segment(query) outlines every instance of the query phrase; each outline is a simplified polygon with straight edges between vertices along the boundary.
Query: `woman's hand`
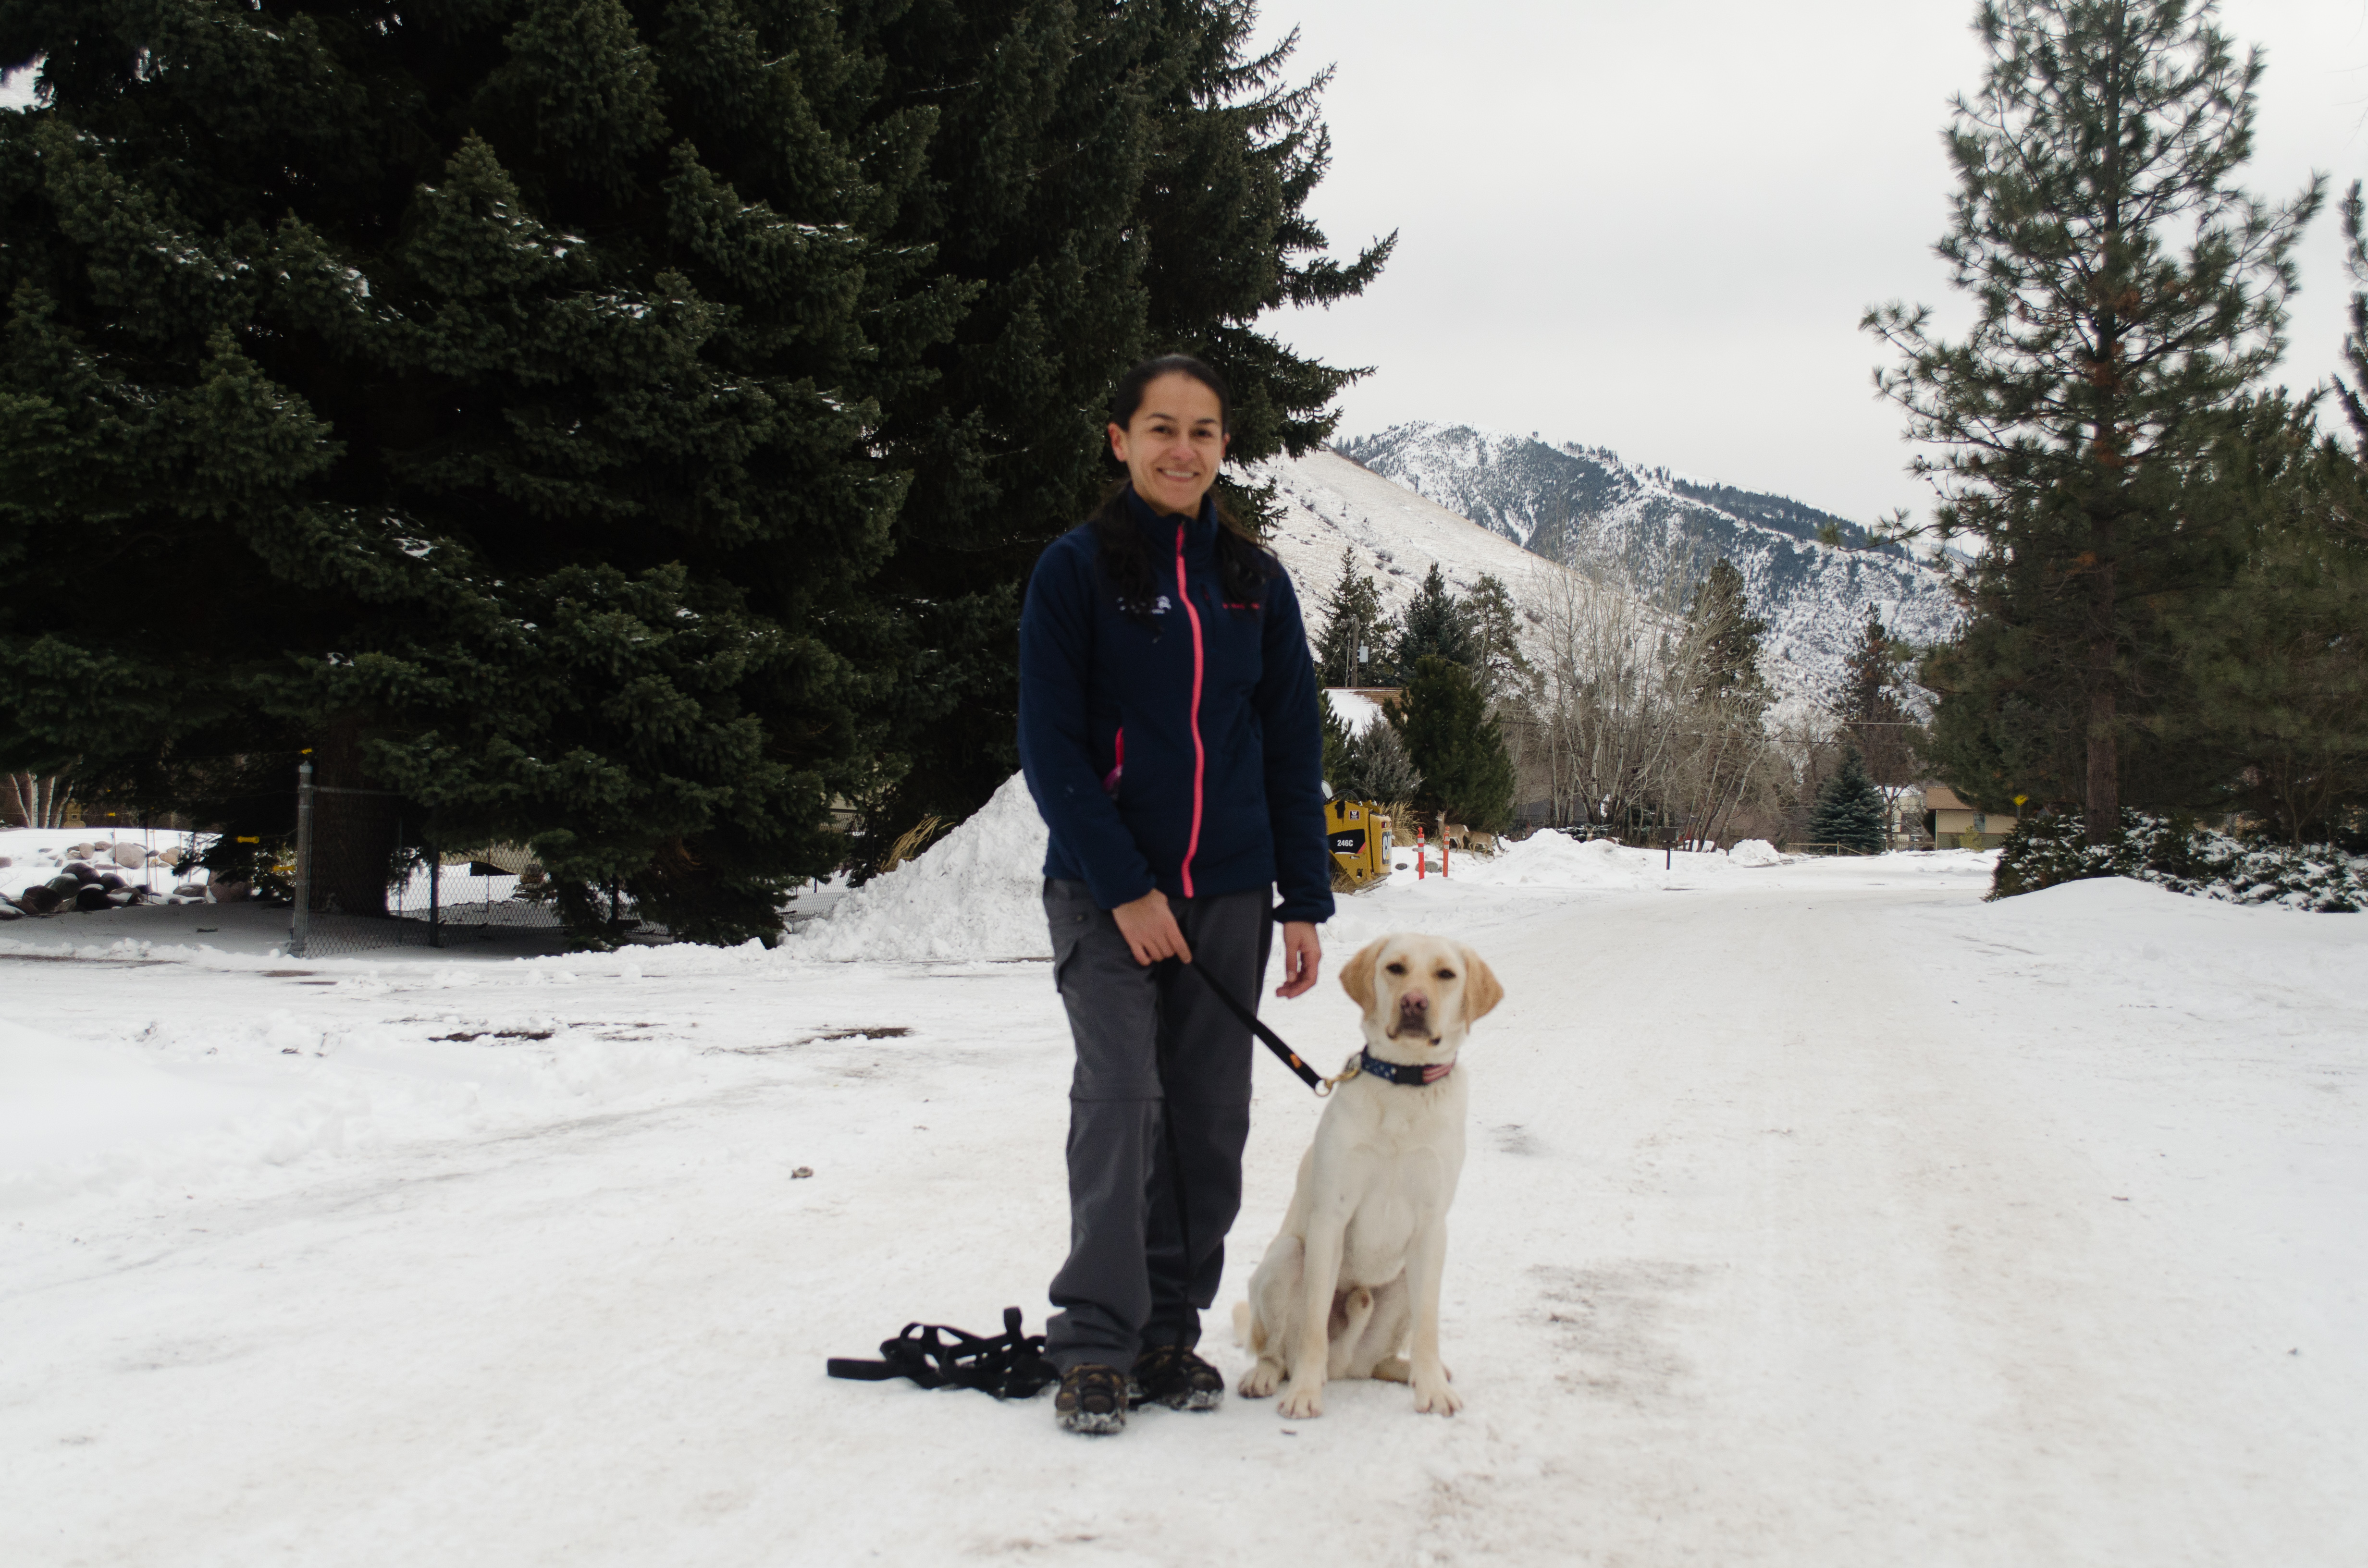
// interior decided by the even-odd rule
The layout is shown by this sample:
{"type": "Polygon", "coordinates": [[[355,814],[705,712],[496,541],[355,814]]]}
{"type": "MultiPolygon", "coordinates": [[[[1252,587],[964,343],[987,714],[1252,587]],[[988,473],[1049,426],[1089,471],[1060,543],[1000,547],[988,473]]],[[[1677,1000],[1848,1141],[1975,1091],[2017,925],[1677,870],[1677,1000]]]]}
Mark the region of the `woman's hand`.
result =
{"type": "Polygon", "coordinates": [[[1138,964],[1147,967],[1171,956],[1190,964],[1191,955],[1165,894],[1156,889],[1110,912],[1138,964]]]}
{"type": "Polygon", "coordinates": [[[1277,988],[1277,997],[1291,999],[1305,993],[1316,983],[1323,951],[1313,922],[1290,922],[1283,925],[1283,984],[1277,988]]]}

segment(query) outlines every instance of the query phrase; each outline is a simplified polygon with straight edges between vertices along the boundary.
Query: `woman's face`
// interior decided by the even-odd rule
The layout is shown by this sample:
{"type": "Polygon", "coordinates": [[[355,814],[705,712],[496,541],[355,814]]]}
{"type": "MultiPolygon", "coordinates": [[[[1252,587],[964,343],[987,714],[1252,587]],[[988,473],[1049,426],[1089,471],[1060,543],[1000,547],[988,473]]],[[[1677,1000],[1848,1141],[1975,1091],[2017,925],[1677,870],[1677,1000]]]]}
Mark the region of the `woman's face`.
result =
{"type": "Polygon", "coordinates": [[[1169,373],[1151,381],[1128,426],[1108,426],[1113,454],[1127,467],[1136,494],[1156,512],[1197,516],[1202,499],[1213,482],[1230,439],[1222,429],[1222,412],[1216,392],[1198,379],[1180,373],[1169,373]]]}

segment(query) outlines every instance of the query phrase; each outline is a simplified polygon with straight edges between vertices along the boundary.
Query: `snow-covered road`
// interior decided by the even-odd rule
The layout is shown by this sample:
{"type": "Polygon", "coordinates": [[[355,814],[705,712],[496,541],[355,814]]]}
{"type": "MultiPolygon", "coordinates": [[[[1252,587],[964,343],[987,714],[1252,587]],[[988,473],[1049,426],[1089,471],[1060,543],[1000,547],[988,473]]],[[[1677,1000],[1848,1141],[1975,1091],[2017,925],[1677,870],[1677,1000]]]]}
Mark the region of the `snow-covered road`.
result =
{"type": "MultiPolygon", "coordinates": [[[[1073,1563],[2357,1563],[2368,1540],[2368,920],[2229,908],[2113,881],[1984,906],[1982,858],[1945,854],[1703,876],[1642,866],[1620,887],[1435,881],[1360,894],[1326,935],[1333,967],[1361,938],[1402,926],[1465,936],[1507,981],[1508,1003],[1474,1038],[1474,1150],[1453,1219],[1445,1338],[1466,1412],[1417,1419],[1402,1387],[1341,1384],[1312,1423],[1236,1398],[1212,1416],[1149,1412],[1111,1442],[1057,1433],[1046,1405],[825,1380],[825,1357],[863,1354],[912,1317],[990,1330],[1011,1302],[1037,1327],[1061,1243],[1066,1038],[1043,963],[854,964],[677,950],[499,963],[413,954],[378,965],[151,953],[145,965],[0,956],[0,1562],[15,1564],[750,1564],[1011,1559],[1073,1563]]],[[[1224,1320],[1282,1209],[1315,1102],[1263,1060],[1247,1184],[1212,1355],[1238,1370],[1224,1320]]],[[[1320,1065],[1351,1048],[1350,1006],[1332,985],[1267,1016],[1320,1065]]]]}

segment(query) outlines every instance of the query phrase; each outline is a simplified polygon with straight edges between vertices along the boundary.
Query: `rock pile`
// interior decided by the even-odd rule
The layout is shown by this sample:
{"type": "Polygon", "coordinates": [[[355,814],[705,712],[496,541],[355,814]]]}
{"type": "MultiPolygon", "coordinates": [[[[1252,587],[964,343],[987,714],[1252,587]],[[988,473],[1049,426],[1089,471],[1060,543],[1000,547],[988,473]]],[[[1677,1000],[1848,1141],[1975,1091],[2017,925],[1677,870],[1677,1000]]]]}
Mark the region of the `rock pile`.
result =
{"type": "MultiPolygon", "coordinates": [[[[173,871],[194,865],[194,855],[177,844],[152,855],[137,843],[97,841],[68,846],[63,850],[38,851],[28,858],[26,869],[51,874],[30,881],[13,893],[0,892],[0,922],[62,913],[99,913],[142,902],[187,903],[209,901],[213,895],[204,882],[192,878],[162,897],[127,881],[126,872],[144,872],[152,867],[173,871]]],[[[13,867],[14,858],[0,858],[0,867],[13,867]]]]}

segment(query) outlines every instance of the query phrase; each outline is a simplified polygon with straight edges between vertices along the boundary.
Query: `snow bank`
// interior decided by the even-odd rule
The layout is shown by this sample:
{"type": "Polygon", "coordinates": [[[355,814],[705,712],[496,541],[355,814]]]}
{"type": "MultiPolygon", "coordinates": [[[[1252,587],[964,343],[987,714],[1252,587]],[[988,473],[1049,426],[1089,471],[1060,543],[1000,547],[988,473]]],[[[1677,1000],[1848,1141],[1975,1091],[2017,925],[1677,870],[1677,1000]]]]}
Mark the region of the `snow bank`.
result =
{"type": "Polygon", "coordinates": [[[1578,889],[1624,889],[1661,885],[1669,864],[1682,869],[1700,870],[1718,858],[1684,852],[1668,858],[1662,850],[1627,848],[1606,837],[1579,842],[1560,832],[1542,831],[1519,843],[1503,843],[1494,856],[1457,856],[1450,863],[1451,879],[1474,887],[1508,886],[1578,889]]]}
{"type": "Polygon", "coordinates": [[[1015,774],[979,812],[916,858],[848,893],[829,911],[783,945],[792,957],[821,960],[938,960],[1050,957],[1050,946],[1042,894],[1048,833],[1020,775],[1015,774]]]}

